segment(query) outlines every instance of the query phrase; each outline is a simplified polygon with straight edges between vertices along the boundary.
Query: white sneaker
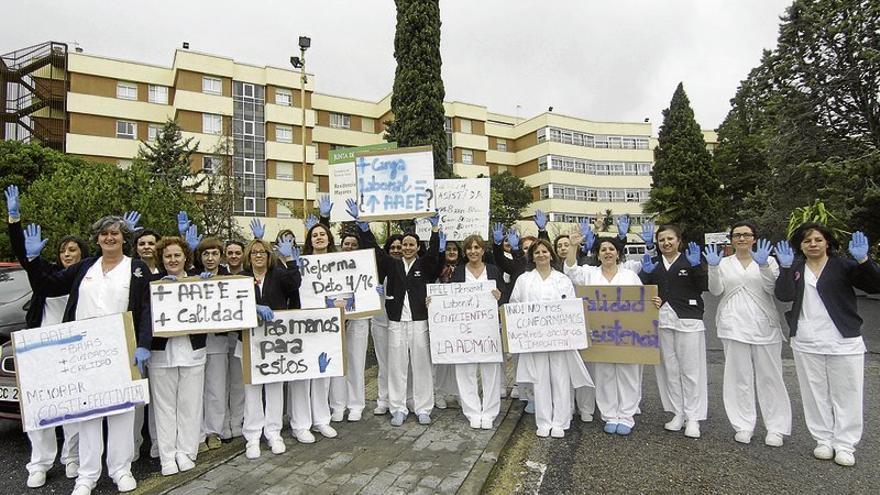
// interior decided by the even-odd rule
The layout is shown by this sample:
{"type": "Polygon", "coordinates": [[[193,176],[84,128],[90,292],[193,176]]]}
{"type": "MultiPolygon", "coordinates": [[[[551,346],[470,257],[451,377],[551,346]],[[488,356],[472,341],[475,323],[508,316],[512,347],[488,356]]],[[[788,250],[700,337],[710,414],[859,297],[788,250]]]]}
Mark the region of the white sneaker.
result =
{"type": "Polygon", "coordinates": [[[446,409],[448,406],[445,397],[443,397],[437,396],[435,400],[435,406],[439,409],[446,409]]]}
{"type": "Polygon", "coordinates": [[[159,458],[159,452],[157,444],[154,443],[151,447],[150,450],[150,458],[155,459],[159,458]]]}
{"type": "Polygon", "coordinates": [[[32,488],[37,488],[41,487],[45,484],[46,480],[46,471],[35,471],[30,473],[27,479],[27,487],[32,488]]]}
{"type": "Polygon", "coordinates": [[[179,452],[175,456],[175,460],[178,467],[181,472],[185,472],[190,470],[194,468],[195,464],[193,460],[187,455],[183,453],[179,452]]]}
{"type": "Polygon", "coordinates": [[[833,449],[829,446],[820,444],[814,449],[813,454],[816,459],[823,460],[829,460],[834,457],[834,453],[833,449]]]}
{"type": "Polygon", "coordinates": [[[334,428],[329,425],[314,425],[312,429],[318,432],[326,438],[334,438],[338,436],[337,432],[334,428]]]}
{"type": "Polygon", "coordinates": [[[137,487],[137,483],[134,477],[129,473],[128,473],[119,477],[119,478],[116,482],[117,488],[119,492],[129,492],[135,490],[137,487]]]}
{"type": "Polygon", "coordinates": [[[470,419],[469,422],[470,428],[475,429],[481,429],[481,427],[482,423],[480,419],[476,418],[474,419],[470,419]]]}
{"type": "Polygon", "coordinates": [[[482,418],[481,421],[481,428],[485,430],[490,430],[493,428],[494,418],[482,418]]]}
{"type": "Polygon", "coordinates": [[[420,425],[427,425],[431,424],[431,418],[429,414],[427,413],[419,413],[417,417],[420,425]]]}
{"type": "Polygon", "coordinates": [[[699,422],[695,421],[689,420],[685,427],[685,436],[691,438],[700,438],[701,435],[700,430],[699,422]]]}
{"type": "Polygon", "coordinates": [[[773,447],[781,447],[783,444],[783,435],[779,433],[775,432],[768,432],[765,438],[765,445],[773,447]]]}
{"type": "Polygon", "coordinates": [[[585,413],[581,412],[580,414],[580,418],[582,422],[586,423],[590,423],[594,420],[592,414],[585,413]]]}
{"type": "Polygon", "coordinates": [[[389,409],[388,409],[387,405],[377,405],[377,407],[373,409],[373,414],[376,415],[384,415],[388,413],[389,409]]]}
{"type": "Polygon", "coordinates": [[[246,459],[258,459],[261,455],[261,453],[259,441],[255,441],[253,442],[248,442],[246,446],[246,459]]]}
{"type": "Polygon", "coordinates": [[[510,393],[509,395],[511,399],[516,399],[520,397],[518,386],[514,385],[511,389],[510,393]]]}
{"type": "Polygon", "coordinates": [[[551,430],[550,428],[538,428],[536,432],[537,437],[545,438],[550,436],[551,430]]]}
{"type": "Polygon", "coordinates": [[[76,462],[69,462],[65,467],[65,474],[66,478],[71,479],[75,479],[78,475],[79,464],[76,462]]]}
{"type": "Polygon", "coordinates": [[[77,484],[74,488],[71,495],[91,495],[92,490],[89,486],[82,484],[77,484]]]}
{"type": "Polygon", "coordinates": [[[294,435],[298,442],[301,443],[308,444],[315,443],[315,438],[313,434],[307,429],[294,430],[294,435]]]}
{"type": "Polygon", "coordinates": [[[161,464],[161,474],[164,476],[170,476],[178,474],[179,470],[178,466],[176,462],[174,462],[167,464],[161,464]]]}
{"type": "Polygon", "coordinates": [[[841,466],[845,466],[847,467],[855,465],[855,458],[853,453],[841,451],[837,451],[834,459],[835,463],[841,466]]]}
{"type": "Polygon", "coordinates": [[[331,422],[342,422],[344,419],[344,409],[339,409],[341,410],[336,410],[332,412],[331,417],[331,422]]]}
{"type": "Polygon", "coordinates": [[[351,410],[349,411],[348,420],[350,422],[357,422],[361,420],[362,416],[362,411],[357,411],[351,410]]]}
{"type": "MultiPolygon", "coordinates": [[[[746,444],[750,444],[752,437],[752,432],[743,430],[736,432],[735,437],[735,441],[739,443],[746,444]]],[[[769,433],[767,437],[768,439],[770,434],[769,433]]]]}
{"type": "Polygon", "coordinates": [[[508,394],[506,387],[502,386],[500,392],[500,398],[503,399],[507,398],[508,394]]]}
{"type": "Polygon", "coordinates": [[[273,454],[278,455],[282,454],[286,452],[286,446],[283,439],[277,438],[269,441],[269,445],[273,454]]]}
{"type": "Polygon", "coordinates": [[[668,431],[680,431],[685,424],[685,419],[683,416],[675,415],[671,421],[665,423],[664,428],[668,431]]]}
{"type": "Polygon", "coordinates": [[[534,414],[535,412],[535,406],[533,401],[528,401],[525,407],[524,408],[524,412],[527,414],[534,414]]]}
{"type": "Polygon", "coordinates": [[[563,428],[557,427],[553,427],[550,434],[552,438],[562,438],[565,436],[565,432],[563,428]]]}

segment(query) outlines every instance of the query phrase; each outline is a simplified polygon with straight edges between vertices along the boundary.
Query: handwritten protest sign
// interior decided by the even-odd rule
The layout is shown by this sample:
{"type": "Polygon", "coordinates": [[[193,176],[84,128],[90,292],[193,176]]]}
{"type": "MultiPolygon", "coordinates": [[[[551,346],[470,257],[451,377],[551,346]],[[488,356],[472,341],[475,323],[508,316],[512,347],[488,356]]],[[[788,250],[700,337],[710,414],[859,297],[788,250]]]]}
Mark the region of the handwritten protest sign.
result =
{"type": "Polygon", "coordinates": [[[371,145],[333,150],[329,150],[328,161],[328,170],[329,188],[332,204],[330,218],[332,222],[350,221],[351,217],[346,212],[346,199],[358,199],[355,165],[355,154],[360,152],[391,150],[398,148],[395,142],[371,145]]]}
{"type": "Polygon", "coordinates": [[[259,326],[243,333],[243,375],[246,384],[260,384],[339,376],[345,375],[343,317],[340,308],[276,311],[272,321],[265,321],[259,326]]]}
{"type": "Polygon", "coordinates": [[[505,351],[512,353],[542,352],[585,349],[588,345],[585,314],[582,301],[577,299],[546,302],[507,303],[504,307],[502,326],[504,333],[505,351]]]}
{"type": "Polygon", "coordinates": [[[256,303],[252,277],[234,276],[221,276],[207,279],[193,277],[174,281],[166,280],[153,281],[150,286],[153,327],[153,335],[163,337],[202,333],[218,333],[256,326],[256,303]]]}
{"type": "Polygon", "coordinates": [[[443,295],[431,296],[428,308],[430,342],[432,363],[438,364],[502,362],[502,346],[499,328],[498,303],[490,292],[483,291],[468,295],[443,295]]]}
{"type": "Polygon", "coordinates": [[[132,365],[136,341],[130,312],[18,331],[12,334],[16,374],[20,395],[21,415],[24,431],[30,431],[122,413],[149,402],[148,383],[132,365]]]}
{"type": "Polygon", "coordinates": [[[403,148],[392,151],[365,152],[356,154],[356,167],[358,198],[360,217],[364,220],[380,220],[411,219],[416,217],[433,215],[435,208],[434,199],[433,152],[430,146],[403,148]]]}
{"type": "Polygon", "coordinates": [[[300,299],[302,308],[307,309],[331,307],[335,304],[344,304],[344,311],[347,318],[370,316],[382,313],[382,301],[376,290],[378,279],[374,249],[359,250],[315,255],[300,256],[302,283],[300,289],[300,299]]]}
{"type": "MultiPolygon", "coordinates": [[[[442,179],[434,181],[434,196],[436,205],[440,218],[440,223],[446,235],[447,240],[460,241],[473,234],[486,238],[489,231],[489,220],[490,178],[477,178],[475,179],[442,179]]],[[[416,232],[420,239],[429,240],[431,233],[431,225],[427,219],[417,219],[416,224],[416,232]]]]}
{"type": "Polygon", "coordinates": [[[649,286],[576,286],[576,292],[583,299],[591,338],[590,348],[580,351],[585,360],[593,362],[625,363],[630,364],[659,364],[660,357],[659,348],[658,323],[659,311],[652,302],[657,293],[657,286],[649,286]]]}
{"type": "Polygon", "coordinates": [[[485,292],[488,293],[497,288],[495,280],[484,280],[484,281],[457,283],[448,283],[426,284],[427,296],[444,295],[471,295],[485,292]]]}

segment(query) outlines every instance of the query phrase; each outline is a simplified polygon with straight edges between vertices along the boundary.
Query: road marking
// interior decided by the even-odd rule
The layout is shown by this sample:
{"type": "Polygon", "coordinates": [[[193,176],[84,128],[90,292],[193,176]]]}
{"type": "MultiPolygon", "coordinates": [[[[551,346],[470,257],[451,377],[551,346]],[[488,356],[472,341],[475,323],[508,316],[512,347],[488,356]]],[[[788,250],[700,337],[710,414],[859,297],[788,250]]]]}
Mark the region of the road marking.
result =
{"type": "Polygon", "coordinates": [[[542,463],[527,460],[525,463],[528,468],[534,471],[537,471],[540,475],[538,479],[537,484],[533,493],[538,493],[542,484],[543,478],[545,474],[547,469],[547,465],[542,463]]]}

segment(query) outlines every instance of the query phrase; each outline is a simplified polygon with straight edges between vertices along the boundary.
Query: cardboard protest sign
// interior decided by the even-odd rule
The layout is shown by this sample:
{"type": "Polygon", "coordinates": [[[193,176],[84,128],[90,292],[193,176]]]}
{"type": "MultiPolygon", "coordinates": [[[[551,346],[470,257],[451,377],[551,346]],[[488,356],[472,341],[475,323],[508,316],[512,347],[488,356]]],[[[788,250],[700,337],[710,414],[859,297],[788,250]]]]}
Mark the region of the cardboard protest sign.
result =
{"type": "Polygon", "coordinates": [[[471,295],[485,292],[489,293],[497,287],[495,280],[484,280],[486,281],[455,283],[448,283],[426,284],[427,296],[444,295],[471,295]]]}
{"type": "Polygon", "coordinates": [[[582,301],[578,299],[558,300],[560,301],[509,303],[504,305],[502,324],[506,352],[515,353],[542,352],[585,349],[588,345],[585,314],[582,301]]]}
{"type": "Polygon", "coordinates": [[[580,352],[585,360],[593,362],[623,363],[630,364],[659,364],[660,360],[658,325],[659,311],[652,302],[657,293],[657,287],[653,285],[647,286],[576,286],[577,296],[582,297],[591,337],[590,347],[580,352]]]}
{"type": "MultiPolygon", "coordinates": [[[[488,235],[489,229],[489,220],[490,178],[476,178],[474,179],[440,179],[434,181],[434,196],[436,205],[440,218],[440,224],[448,240],[455,241],[462,241],[470,235],[475,234],[485,239],[488,235]]],[[[416,232],[421,240],[429,240],[431,233],[431,225],[427,219],[418,219],[416,223],[416,232]]]]}
{"type": "Polygon", "coordinates": [[[434,194],[434,175],[433,152],[430,145],[386,151],[356,153],[356,167],[359,213],[360,218],[366,221],[381,220],[410,219],[423,216],[431,216],[435,213],[434,194]]]}
{"type": "Polygon", "coordinates": [[[310,309],[331,307],[337,304],[344,304],[343,309],[347,318],[376,315],[382,313],[382,301],[375,287],[380,283],[377,273],[375,254],[373,249],[360,250],[301,256],[300,270],[302,278],[299,294],[302,309],[310,309]]]}
{"type": "Polygon", "coordinates": [[[483,291],[469,295],[443,295],[431,296],[428,307],[429,333],[432,363],[439,364],[478,363],[499,362],[503,361],[497,301],[490,292],[483,291]]]}
{"type": "Polygon", "coordinates": [[[130,312],[18,331],[12,334],[17,384],[19,389],[22,422],[25,432],[122,413],[149,402],[148,383],[132,365],[136,341],[130,312]]]}
{"type": "Polygon", "coordinates": [[[174,281],[166,280],[151,281],[151,308],[153,323],[153,336],[164,337],[203,333],[219,333],[257,326],[255,294],[253,278],[240,276],[219,276],[206,279],[191,277],[174,281]]]}
{"type": "Polygon", "coordinates": [[[355,154],[363,152],[397,149],[397,144],[394,142],[341,149],[330,150],[328,156],[328,168],[329,190],[332,203],[330,218],[332,222],[342,222],[352,220],[346,211],[346,199],[358,199],[357,188],[357,182],[355,168],[355,154]]]}
{"type": "Polygon", "coordinates": [[[343,315],[339,308],[275,311],[273,321],[264,321],[257,327],[243,332],[243,344],[242,361],[244,381],[248,384],[260,384],[340,376],[345,374],[345,346],[343,328],[343,315]]]}

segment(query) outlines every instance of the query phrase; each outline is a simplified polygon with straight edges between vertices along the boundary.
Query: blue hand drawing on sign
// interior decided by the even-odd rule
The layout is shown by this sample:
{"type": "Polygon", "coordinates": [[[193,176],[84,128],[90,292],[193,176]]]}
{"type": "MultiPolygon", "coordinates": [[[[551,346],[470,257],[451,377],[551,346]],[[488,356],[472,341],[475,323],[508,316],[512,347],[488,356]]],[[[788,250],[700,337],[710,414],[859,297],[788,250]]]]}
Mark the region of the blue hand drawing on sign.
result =
{"type": "Polygon", "coordinates": [[[319,356],[318,360],[319,368],[320,373],[325,373],[328,366],[331,360],[332,359],[328,357],[326,352],[322,352],[319,356]]]}

